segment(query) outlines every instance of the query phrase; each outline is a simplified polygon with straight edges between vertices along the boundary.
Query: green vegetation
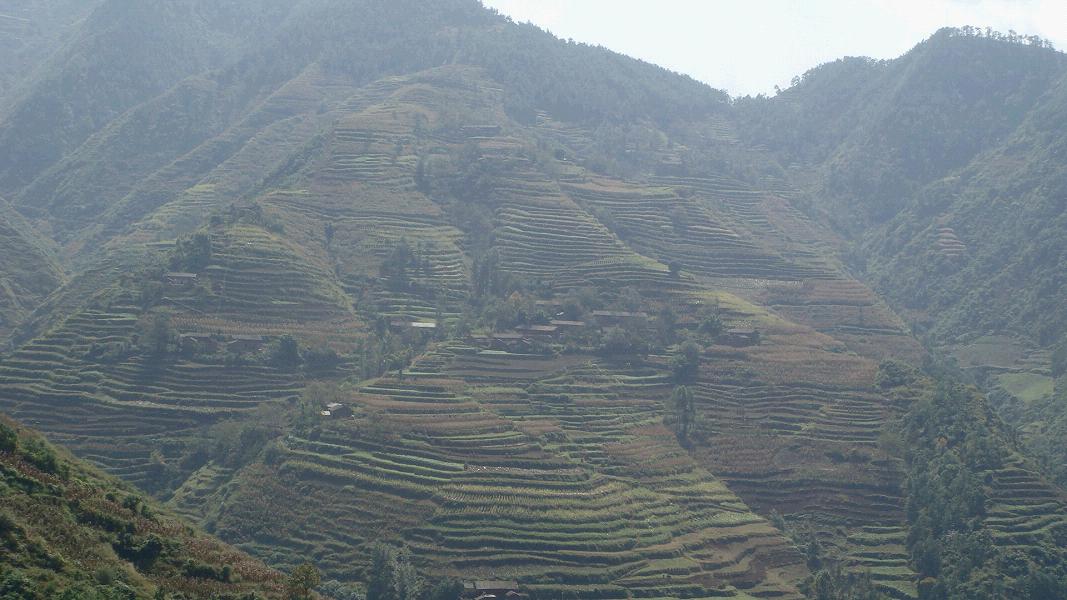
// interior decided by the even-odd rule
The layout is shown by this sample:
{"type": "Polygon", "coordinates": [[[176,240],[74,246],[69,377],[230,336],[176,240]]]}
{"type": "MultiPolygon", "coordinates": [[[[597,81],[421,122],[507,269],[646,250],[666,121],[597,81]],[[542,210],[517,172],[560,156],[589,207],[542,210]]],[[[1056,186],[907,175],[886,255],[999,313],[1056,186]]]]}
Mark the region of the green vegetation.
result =
{"type": "Polygon", "coordinates": [[[198,532],[128,486],[101,474],[51,446],[38,436],[0,416],[0,596],[6,600],[82,599],[101,600],[204,598],[281,598],[279,576],[254,560],[198,532]]]}
{"type": "Polygon", "coordinates": [[[1045,481],[1026,470],[1026,465],[1012,449],[996,418],[990,416],[983,397],[972,388],[941,383],[934,390],[929,379],[914,377],[914,383],[895,383],[895,394],[914,397],[895,434],[900,436],[908,468],[908,545],[915,568],[922,576],[919,586],[920,598],[952,600],[967,598],[1062,598],[1067,584],[1067,559],[1063,542],[1067,529],[1062,493],[1045,481]]]}

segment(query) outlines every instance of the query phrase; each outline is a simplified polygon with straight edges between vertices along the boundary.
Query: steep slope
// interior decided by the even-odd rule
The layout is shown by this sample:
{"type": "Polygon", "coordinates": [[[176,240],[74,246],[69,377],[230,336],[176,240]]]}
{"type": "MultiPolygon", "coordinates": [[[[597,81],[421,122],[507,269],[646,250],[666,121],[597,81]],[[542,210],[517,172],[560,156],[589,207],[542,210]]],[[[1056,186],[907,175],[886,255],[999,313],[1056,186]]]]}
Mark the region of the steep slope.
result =
{"type": "Polygon", "coordinates": [[[62,40],[98,5],[98,1],[66,0],[55,0],[29,3],[16,0],[4,0],[0,5],[0,46],[6,58],[0,68],[0,115],[4,114],[25,87],[30,84],[35,74],[46,63],[62,40]]]}
{"type": "Polygon", "coordinates": [[[1014,132],[1067,70],[1067,57],[1041,44],[982,36],[970,30],[943,29],[900,58],[881,62],[850,58],[815,69],[799,79],[798,84],[771,100],[755,101],[742,114],[746,121],[745,137],[771,149],[786,165],[798,163],[815,169],[809,190],[828,218],[850,233],[859,234],[868,226],[881,224],[903,210],[921,187],[955,172],[1014,132]]]}
{"type": "Polygon", "coordinates": [[[64,281],[64,276],[52,255],[46,241],[0,198],[0,252],[4,257],[0,269],[0,337],[5,337],[50,293],[64,281]]]}
{"type": "Polygon", "coordinates": [[[246,44],[276,25],[292,4],[275,2],[261,6],[254,19],[245,18],[251,13],[238,4],[189,1],[154,7],[124,0],[102,1],[55,53],[0,121],[0,147],[6,149],[0,159],[0,190],[10,197],[70,151],[127,110],[167,90],[187,76],[223,65],[239,56],[246,44]],[[110,85],[98,86],[98,81],[108,81],[110,85]]]}
{"type": "Polygon", "coordinates": [[[1063,54],[1031,40],[946,29],[900,59],[878,63],[860,60],[839,61],[810,72],[793,88],[770,101],[753,101],[743,111],[750,140],[769,146],[783,165],[790,165],[795,183],[809,192],[809,209],[833,221],[845,232],[851,264],[940,352],[953,357],[993,394],[997,407],[1040,449],[1054,476],[1062,478],[1062,466],[1044,433],[1043,421],[1057,422],[1052,380],[1063,372],[1052,365],[1051,354],[1067,340],[1067,323],[1059,301],[1063,295],[1064,219],[1062,159],[1067,67],[1063,54]]]}
{"type": "Polygon", "coordinates": [[[129,487],[52,447],[39,436],[0,415],[0,549],[0,577],[5,595],[18,598],[159,598],[179,594],[185,598],[236,598],[255,591],[266,598],[281,598],[284,586],[280,576],[249,557],[193,529],[129,487]]]}

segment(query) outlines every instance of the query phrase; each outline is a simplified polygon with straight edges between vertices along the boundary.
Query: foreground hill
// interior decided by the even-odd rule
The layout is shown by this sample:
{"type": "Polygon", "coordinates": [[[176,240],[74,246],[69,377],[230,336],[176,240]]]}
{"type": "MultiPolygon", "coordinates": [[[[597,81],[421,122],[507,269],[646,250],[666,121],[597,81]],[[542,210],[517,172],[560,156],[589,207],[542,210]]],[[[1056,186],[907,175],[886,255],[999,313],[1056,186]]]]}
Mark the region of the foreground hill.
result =
{"type": "Polygon", "coordinates": [[[251,558],[195,530],[131,488],[54,448],[39,436],[0,415],[0,549],[0,586],[6,597],[25,599],[48,598],[110,599],[115,598],[243,598],[254,592],[265,598],[282,597],[284,585],[279,575],[251,558]]]}

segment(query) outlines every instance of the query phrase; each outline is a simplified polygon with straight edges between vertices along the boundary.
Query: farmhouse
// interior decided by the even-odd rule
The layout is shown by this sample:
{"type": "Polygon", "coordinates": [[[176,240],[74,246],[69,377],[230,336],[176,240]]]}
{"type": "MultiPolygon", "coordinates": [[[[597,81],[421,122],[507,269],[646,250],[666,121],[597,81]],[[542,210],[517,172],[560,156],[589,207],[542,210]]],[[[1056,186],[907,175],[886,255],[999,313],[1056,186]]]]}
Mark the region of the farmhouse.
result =
{"type": "Polygon", "coordinates": [[[572,330],[584,328],[588,325],[585,321],[559,320],[552,320],[549,324],[559,328],[562,330],[572,330]]]}
{"type": "Polygon", "coordinates": [[[555,337],[559,331],[559,327],[555,325],[528,325],[526,326],[520,326],[515,328],[515,331],[530,337],[555,337]]]}
{"type": "Polygon", "coordinates": [[[616,311],[598,310],[592,313],[594,319],[599,326],[610,326],[628,324],[645,323],[649,318],[648,313],[644,312],[616,311]]]}
{"type": "Polygon", "coordinates": [[[338,418],[351,416],[353,414],[350,407],[341,403],[334,402],[326,405],[325,409],[321,411],[321,415],[325,417],[331,417],[338,418]]]}
{"type": "Polygon", "coordinates": [[[461,598],[465,600],[503,600],[507,598],[525,598],[526,594],[521,594],[518,590],[518,584],[516,581],[504,580],[485,580],[465,583],[461,598]]]}
{"type": "Polygon", "coordinates": [[[183,350],[187,350],[194,348],[202,352],[212,353],[217,352],[220,346],[219,340],[214,334],[202,333],[188,333],[179,335],[179,347],[183,350]]]}
{"type": "Polygon", "coordinates": [[[232,337],[230,341],[226,344],[226,349],[231,352],[238,354],[245,353],[253,353],[262,350],[266,343],[266,338],[262,336],[246,335],[237,335],[232,337]]]}
{"type": "Polygon", "coordinates": [[[164,282],[168,285],[174,287],[189,287],[195,284],[198,279],[198,275],[194,273],[180,272],[169,272],[164,275],[164,282]]]}
{"type": "Polygon", "coordinates": [[[479,347],[501,350],[512,350],[531,346],[527,336],[522,333],[516,332],[491,332],[487,334],[472,334],[467,337],[468,342],[479,347]]]}
{"type": "Polygon", "coordinates": [[[390,328],[397,331],[409,329],[424,331],[435,331],[437,328],[437,322],[431,322],[410,321],[402,320],[394,320],[390,322],[390,328]]]}
{"type": "Polygon", "coordinates": [[[720,336],[719,340],[722,344],[737,347],[742,347],[755,345],[759,344],[760,339],[760,335],[758,331],[754,329],[737,328],[727,330],[720,336]]]}

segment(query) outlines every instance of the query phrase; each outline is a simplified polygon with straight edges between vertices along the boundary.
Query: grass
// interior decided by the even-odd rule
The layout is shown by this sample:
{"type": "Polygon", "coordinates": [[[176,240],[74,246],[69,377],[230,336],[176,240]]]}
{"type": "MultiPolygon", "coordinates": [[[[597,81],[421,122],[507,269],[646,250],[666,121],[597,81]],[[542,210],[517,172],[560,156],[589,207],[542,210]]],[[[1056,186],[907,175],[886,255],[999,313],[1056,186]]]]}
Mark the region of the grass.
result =
{"type": "Polygon", "coordinates": [[[1031,403],[1050,396],[1054,390],[1054,379],[1046,375],[1031,373],[1007,373],[996,376],[998,383],[1004,390],[1026,403],[1031,403]]]}

